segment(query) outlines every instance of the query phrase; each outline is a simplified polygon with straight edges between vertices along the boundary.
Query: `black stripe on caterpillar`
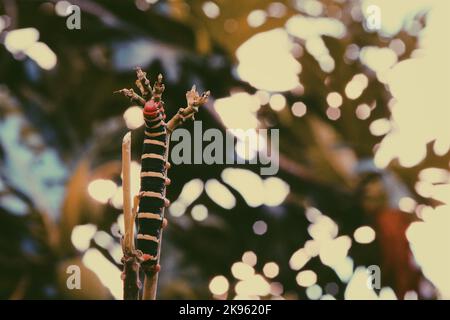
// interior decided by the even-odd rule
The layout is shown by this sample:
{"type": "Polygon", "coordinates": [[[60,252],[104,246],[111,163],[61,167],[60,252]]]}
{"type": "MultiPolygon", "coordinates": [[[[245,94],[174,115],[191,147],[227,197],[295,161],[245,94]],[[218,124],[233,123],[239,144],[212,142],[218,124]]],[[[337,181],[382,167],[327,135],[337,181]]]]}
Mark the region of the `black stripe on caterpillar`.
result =
{"type": "Polygon", "coordinates": [[[143,258],[145,266],[154,266],[157,262],[158,258],[159,242],[163,219],[163,209],[165,205],[165,169],[166,163],[165,158],[167,150],[167,130],[165,120],[164,104],[162,100],[151,98],[145,105],[143,111],[145,123],[145,134],[143,144],[143,150],[141,158],[141,187],[139,195],[138,224],[137,247],[143,254],[143,258]]]}

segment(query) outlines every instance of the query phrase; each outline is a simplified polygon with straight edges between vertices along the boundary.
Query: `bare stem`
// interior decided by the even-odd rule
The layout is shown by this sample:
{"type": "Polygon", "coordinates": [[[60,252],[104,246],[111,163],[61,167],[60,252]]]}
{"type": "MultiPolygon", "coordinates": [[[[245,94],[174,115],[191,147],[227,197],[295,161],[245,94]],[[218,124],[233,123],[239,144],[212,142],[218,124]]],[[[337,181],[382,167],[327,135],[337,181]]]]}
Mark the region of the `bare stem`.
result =
{"type": "Polygon", "coordinates": [[[125,96],[129,98],[131,101],[135,101],[136,102],[142,106],[144,106],[146,102],[145,99],[138,94],[132,89],[127,89],[126,88],[113,92],[116,93],[121,93],[125,96]]]}
{"type": "Polygon", "coordinates": [[[133,240],[134,228],[134,221],[132,213],[131,196],[131,186],[130,174],[131,152],[131,132],[129,132],[123,137],[122,150],[122,174],[123,196],[124,223],[125,227],[124,244],[125,250],[131,252],[134,248],[133,240]]]}
{"type": "Polygon", "coordinates": [[[141,286],[139,278],[140,261],[138,257],[130,255],[131,256],[127,256],[123,255],[122,262],[124,266],[122,275],[124,292],[123,299],[126,300],[139,300],[139,290],[141,286]]]}
{"type": "Polygon", "coordinates": [[[142,300],[156,300],[157,289],[158,283],[158,278],[159,272],[155,271],[151,271],[153,272],[148,272],[145,274],[144,283],[144,287],[143,291],[142,300]]]}
{"type": "Polygon", "coordinates": [[[139,258],[134,246],[134,216],[131,204],[130,172],[131,154],[131,133],[129,132],[123,137],[122,148],[122,170],[123,192],[123,207],[124,211],[125,233],[122,241],[123,255],[122,261],[124,266],[122,277],[124,284],[124,300],[137,300],[138,298],[140,285],[139,278],[139,258]]]}

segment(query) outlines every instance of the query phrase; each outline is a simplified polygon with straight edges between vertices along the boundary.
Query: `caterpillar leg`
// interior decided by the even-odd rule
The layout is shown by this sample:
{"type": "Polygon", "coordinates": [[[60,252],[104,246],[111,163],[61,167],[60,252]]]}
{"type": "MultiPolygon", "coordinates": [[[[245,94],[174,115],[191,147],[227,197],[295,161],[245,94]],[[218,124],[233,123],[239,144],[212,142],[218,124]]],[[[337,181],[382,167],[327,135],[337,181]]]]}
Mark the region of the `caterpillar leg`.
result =
{"type": "Polygon", "coordinates": [[[136,221],[138,208],[139,206],[140,198],[137,194],[135,197],[134,195],[133,208],[132,207],[133,222],[135,222],[136,221]]]}

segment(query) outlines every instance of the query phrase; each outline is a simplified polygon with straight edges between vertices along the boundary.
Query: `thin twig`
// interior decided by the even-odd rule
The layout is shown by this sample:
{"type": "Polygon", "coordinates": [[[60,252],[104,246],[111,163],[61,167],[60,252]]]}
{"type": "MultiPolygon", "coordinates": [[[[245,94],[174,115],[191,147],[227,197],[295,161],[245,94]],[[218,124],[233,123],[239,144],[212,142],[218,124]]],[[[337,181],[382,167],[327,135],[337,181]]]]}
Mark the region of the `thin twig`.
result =
{"type": "MultiPolygon", "coordinates": [[[[124,300],[137,300],[139,295],[140,282],[139,281],[139,258],[134,246],[134,216],[131,204],[131,186],[130,174],[131,152],[131,133],[129,132],[123,137],[122,148],[122,168],[123,202],[124,215],[125,233],[122,241],[123,255],[122,261],[124,266],[122,277],[124,284],[124,300]]],[[[137,205],[135,200],[134,208],[137,205]]]]}
{"type": "Polygon", "coordinates": [[[130,174],[131,152],[131,132],[129,132],[123,137],[122,150],[122,175],[123,197],[124,223],[125,227],[124,246],[128,251],[132,251],[134,249],[133,238],[134,229],[133,225],[134,225],[132,213],[131,194],[131,181],[130,174]]]}
{"type": "Polygon", "coordinates": [[[137,67],[136,70],[137,80],[135,81],[136,85],[139,89],[143,98],[148,99],[153,89],[152,88],[149,80],[147,79],[146,72],[142,71],[141,67],[137,67]]]}
{"type": "Polygon", "coordinates": [[[133,89],[127,89],[126,88],[113,92],[116,93],[121,93],[132,101],[136,102],[142,106],[144,106],[146,102],[145,99],[135,92],[134,91],[133,89]]]}
{"type": "Polygon", "coordinates": [[[173,116],[174,117],[167,122],[167,128],[170,134],[176,128],[185,122],[190,119],[195,120],[195,113],[197,113],[200,106],[206,103],[209,97],[210,93],[209,91],[205,92],[201,96],[196,90],[195,84],[191,90],[186,93],[187,107],[179,109],[177,114],[173,116]]]}

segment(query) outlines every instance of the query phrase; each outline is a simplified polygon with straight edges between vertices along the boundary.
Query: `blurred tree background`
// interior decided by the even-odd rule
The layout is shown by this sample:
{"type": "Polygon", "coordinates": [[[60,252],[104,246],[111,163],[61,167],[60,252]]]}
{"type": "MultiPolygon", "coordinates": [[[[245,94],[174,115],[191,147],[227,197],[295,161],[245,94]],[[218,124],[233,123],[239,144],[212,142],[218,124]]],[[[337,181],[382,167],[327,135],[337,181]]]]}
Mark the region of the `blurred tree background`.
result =
{"type": "MultiPolygon", "coordinates": [[[[185,93],[193,84],[213,94],[208,104],[197,115],[204,128],[242,129],[280,129],[279,172],[271,177],[259,176],[260,164],[176,165],[170,171],[168,229],[164,236],[159,297],[164,299],[257,298],[275,299],[450,298],[448,239],[450,184],[449,166],[448,93],[448,44],[441,42],[447,21],[443,14],[449,5],[442,0],[409,2],[373,0],[287,0],[205,1],[201,0],[71,1],[0,0],[0,297],[14,299],[96,299],[121,298],[120,261],[122,220],[120,150],[123,135],[132,128],[133,172],[137,183],[143,130],[140,110],[112,92],[134,84],[136,65],[145,69],[153,82],[158,72],[164,74],[166,87],[164,98],[169,118],[185,103],[185,93]],[[82,275],[82,290],[69,290],[66,285],[68,265],[79,265],[82,275]],[[380,266],[382,290],[367,288],[367,266],[380,266]],[[81,29],[69,30],[65,23],[72,3],[81,9],[81,29]],[[380,8],[381,26],[374,30],[368,21],[375,17],[380,8]]],[[[259,153],[258,146],[238,136],[234,155],[249,160],[259,153]]]]}

